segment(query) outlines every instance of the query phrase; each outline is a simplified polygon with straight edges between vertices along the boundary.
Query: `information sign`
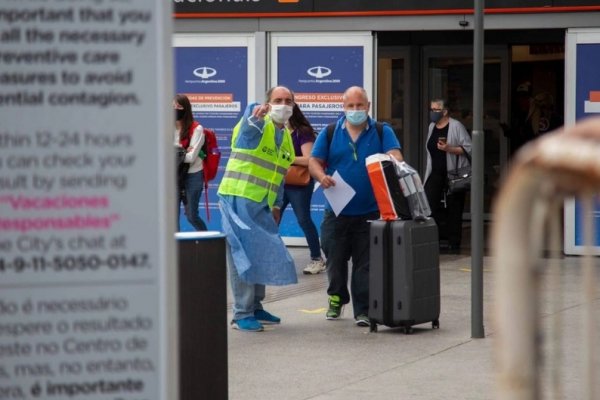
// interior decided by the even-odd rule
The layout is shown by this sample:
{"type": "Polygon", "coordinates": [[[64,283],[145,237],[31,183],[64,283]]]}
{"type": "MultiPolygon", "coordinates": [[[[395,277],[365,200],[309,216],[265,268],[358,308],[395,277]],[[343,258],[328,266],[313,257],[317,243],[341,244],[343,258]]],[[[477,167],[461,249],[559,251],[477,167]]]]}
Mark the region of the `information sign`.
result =
{"type": "Polygon", "coordinates": [[[174,181],[174,155],[167,127],[172,124],[172,80],[170,36],[170,6],[161,0],[101,0],[55,1],[24,0],[3,2],[0,17],[0,309],[0,399],[90,399],[107,400],[176,399],[177,364],[174,277],[174,181]]]}

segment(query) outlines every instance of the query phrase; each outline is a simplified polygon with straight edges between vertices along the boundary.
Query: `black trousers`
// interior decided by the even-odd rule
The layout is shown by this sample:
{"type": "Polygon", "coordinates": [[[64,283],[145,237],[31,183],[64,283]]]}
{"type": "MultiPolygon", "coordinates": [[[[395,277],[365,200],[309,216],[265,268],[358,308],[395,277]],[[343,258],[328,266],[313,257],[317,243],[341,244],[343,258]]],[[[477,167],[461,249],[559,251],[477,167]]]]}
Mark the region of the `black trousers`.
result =
{"type": "Polygon", "coordinates": [[[368,314],[369,304],[369,267],[370,225],[367,221],[379,218],[379,212],[355,216],[347,216],[341,215],[336,217],[333,212],[326,210],[321,226],[321,246],[326,257],[327,271],[329,282],[327,295],[338,295],[342,304],[348,304],[351,300],[355,317],[362,314],[368,314]],[[352,269],[350,281],[350,292],[348,288],[348,260],[352,260],[352,269]]]}
{"type": "Polygon", "coordinates": [[[447,189],[447,179],[446,174],[432,172],[424,187],[432,212],[432,216],[439,228],[440,235],[440,239],[447,238],[449,247],[459,248],[461,244],[462,232],[462,216],[465,200],[466,193],[461,193],[445,196],[445,205],[443,202],[445,193],[447,189]]]}

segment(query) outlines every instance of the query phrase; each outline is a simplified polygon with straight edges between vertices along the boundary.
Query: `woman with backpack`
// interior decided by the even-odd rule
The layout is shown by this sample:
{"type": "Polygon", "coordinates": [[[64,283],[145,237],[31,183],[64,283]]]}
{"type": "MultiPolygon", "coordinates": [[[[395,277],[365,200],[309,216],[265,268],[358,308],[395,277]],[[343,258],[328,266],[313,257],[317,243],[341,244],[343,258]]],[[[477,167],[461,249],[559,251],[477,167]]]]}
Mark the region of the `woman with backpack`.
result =
{"type": "MultiPolygon", "coordinates": [[[[175,111],[175,131],[174,135],[175,145],[185,149],[185,156],[183,159],[183,165],[178,166],[179,202],[183,202],[185,209],[185,215],[192,226],[198,231],[203,231],[207,230],[206,225],[199,215],[199,204],[204,185],[203,166],[203,161],[200,155],[201,149],[205,141],[205,137],[202,126],[194,120],[189,99],[184,94],[177,94],[173,102],[173,107],[175,111]]],[[[178,220],[178,231],[179,229],[179,218],[178,220]]]]}

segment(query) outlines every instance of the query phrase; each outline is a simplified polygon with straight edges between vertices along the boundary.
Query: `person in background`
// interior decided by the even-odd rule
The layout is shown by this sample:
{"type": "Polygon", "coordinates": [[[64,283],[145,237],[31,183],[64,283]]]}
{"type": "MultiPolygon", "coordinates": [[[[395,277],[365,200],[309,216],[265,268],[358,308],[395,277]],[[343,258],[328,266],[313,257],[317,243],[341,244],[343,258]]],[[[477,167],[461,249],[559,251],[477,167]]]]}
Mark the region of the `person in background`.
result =
{"type": "Polygon", "coordinates": [[[457,168],[469,167],[470,163],[465,154],[471,152],[471,138],[466,129],[460,122],[450,117],[447,102],[442,99],[435,99],[430,102],[430,123],[426,142],[427,160],[424,189],[430,205],[433,217],[442,232],[442,227],[446,227],[448,242],[448,252],[457,254],[460,250],[462,233],[462,216],[465,200],[465,193],[447,194],[447,186],[448,172],[457,168]],[[441,205],[444,200],[447,210],[441,205]]]}
{"type": "MultiPolygon", "coordinates": [[[[203,167],[203,162],[199,155],[205,140],[202,126],[194,120],[190,102],[187,96],[178,93],[173,100],[173,107],[175,111],[175,128],[174,139],[175,145],[185,149],[185,155],[183,162],[189,165],[187,172],[182,179],[183,186],[180,190],[184,197],[178,200],[184,203],[186,217],[195,230],[200,231],[206,231],[207,227],[199,214],[199,203],[204,184],[203,167]]],[[[179,231],[179,218],[177,224],[179,231]]]]}
{"type": "Polygon", "coordinates": [[[278,226],[283,195],[283,179],[295,156],[291,136],[286,124],[291,115],[294,101],[292,92],[287,87],[279,86],[268,90],[265,104],[252,103],[248,106],[242,118],[233,130],[230,156],[218,192],[222,218],[222,227],[228,242],[227,258],[232,292],[234,298],[232,328],[248,332],[263,331],[263,324],[280,324],[280,318],[264,310],[261,303],[265,296],[265,285],[283,285],[298,283],[294,262],[278,232],[278,226]]]}
{"type": "Polygon", "coordinates": [[[326,320],[336,320],[341,317],[343,306],[351,301],[348,289],[348,260],[352,259],[352,270],[350,286],[355,323],[359,326],[369,326],[368,312],[369,308],[369,220],[379,219],[380,214],[368,175],[365,161],[368,156],[378,153],[389,153],[401,162],[400,144],[392,128],[385,124],[380,137],[375,122],[368,115],[370,104],[366,91],[360,87],[355,86],[347,89],[343,96],[344,115],[337,121],[330,142],[325,127],[319,134],[315,142],[309,161],[309,169],[312,176],[319,181],[325,190],[336,185],[336,181],[332,176],[336,172],[355,190],[355,194],[337,216],[327,203],[321,228],[321,241],[326,260],[329,285],[327,292],[329,296],[326,320]]]}
{"type": "Polygon", "coordinates": [[[563,125],[563,119],[556,111],[554,98],[548,91],[543,91],[533,96],[530,111],[532,130],[535,138],[559,127],[563,125]]]}
{"type": "Polygon", "coordinates": [[[531,86],[530,82],[524,82],[518,85],[514,98],[515,102],[512,112],[511,122],[510,126],[504,123],[500,123],[505,136],[509,138],[510,150],[510,155],[513,156],[518,149],[528,142],[542,135],[563,125],[563,118],[556,112],[554,97],[547,91],[540,92],[533,96],[531,94],[531,86]]]}
{"type": "MultiPolygon", "coordinates": [[[[294,213],[307,241],[310,253],[311,261],[303,270],[303,274],[318,274],[326,269],[325,263],[321,256],[321,251],[317,229],[311,217],[311,202],[314,186],[314,180],[311,176],[309,183],[304,186],[285,184],[283,202],[281,209],[282,216],[288,204],[291,204],[294,213]]],[[[316,136],[314,131],[311,125],[302,112],[296,104],[293,107],[293,112],[288,122],[290,128],[296,156],[292,165],[302,166],[308,168],[308,161],[316,136]]]]}
{"type": "Polygon", "coordinates": [[[504,134],[509,139],[510,155],[514,155],[517,150],[527,142],[535,137],[532,124],[530,111],[532,107],[531,86],[530,82],[522,82],[516,89],[514,97],[514,101],[510,126],[505,123],[501,123],[504,134]]]}

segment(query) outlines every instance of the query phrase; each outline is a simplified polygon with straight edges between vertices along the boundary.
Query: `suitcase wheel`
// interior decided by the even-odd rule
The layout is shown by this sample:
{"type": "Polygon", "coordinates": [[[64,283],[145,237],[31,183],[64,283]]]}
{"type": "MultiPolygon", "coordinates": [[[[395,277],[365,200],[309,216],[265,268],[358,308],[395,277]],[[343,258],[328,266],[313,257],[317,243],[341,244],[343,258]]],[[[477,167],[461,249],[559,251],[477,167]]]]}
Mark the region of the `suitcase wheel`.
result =
{"type": "Polygon", "coordinates": [[[377,324],[374,320],[370,319],[370,327],[369,331],[372,332],[377,332],[378,329],[377,324]]]}
{"type": "Polygon", "coordinates": [[[412,326],[404,326],[404,332],[407,336],[408,335],[413,333],[413,329],[412,326]]]}
{"type": "Polygon", "coordinates": [[[432,329],[439,329],[440,327],[439,319],[438,321],[437,319],[432,321],[432,329]]]}

